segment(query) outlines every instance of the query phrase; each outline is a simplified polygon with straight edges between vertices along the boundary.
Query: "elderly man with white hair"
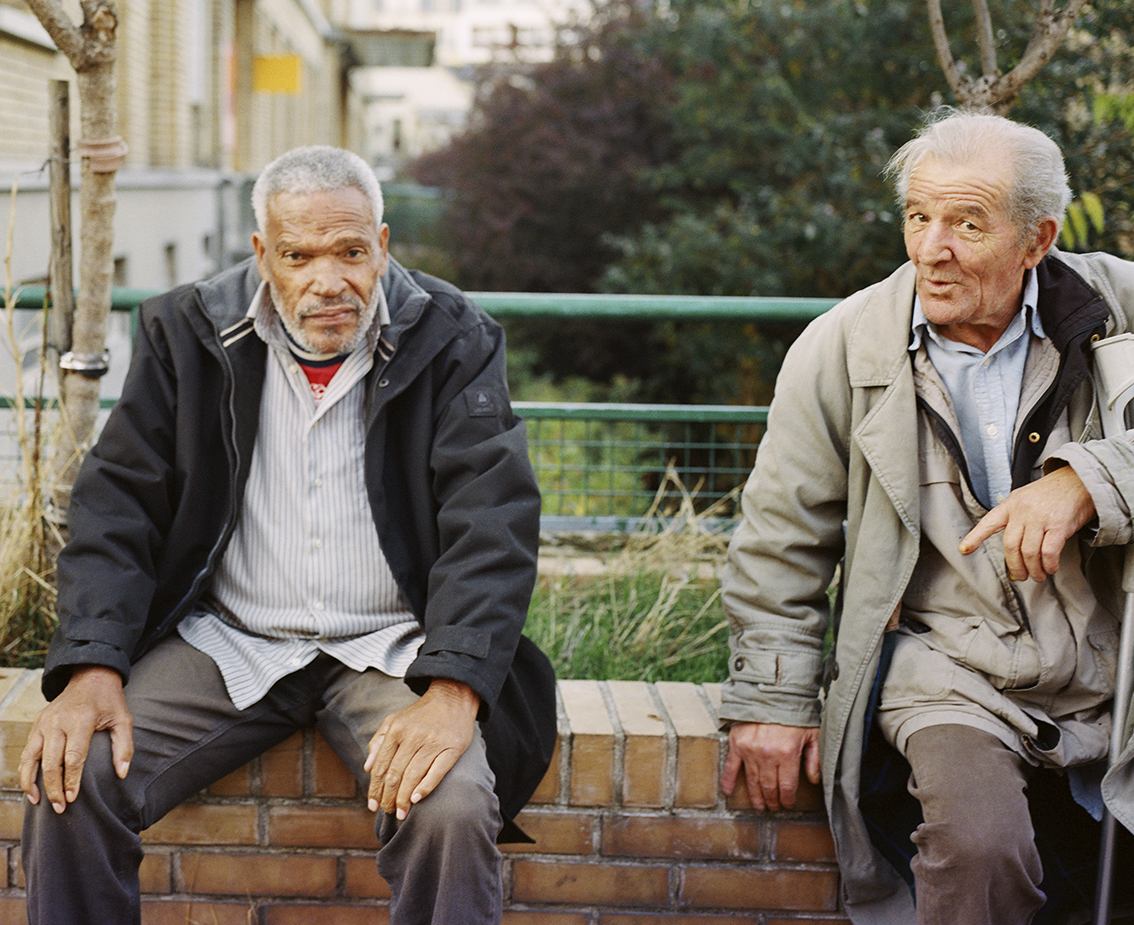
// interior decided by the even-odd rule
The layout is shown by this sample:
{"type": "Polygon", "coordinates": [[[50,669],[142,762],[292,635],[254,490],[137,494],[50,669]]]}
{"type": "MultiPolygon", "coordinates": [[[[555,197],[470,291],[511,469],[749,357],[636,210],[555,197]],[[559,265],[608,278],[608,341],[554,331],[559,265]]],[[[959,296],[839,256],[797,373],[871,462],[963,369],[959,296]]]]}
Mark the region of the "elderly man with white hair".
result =
{"type": "Polygon", "coordinates": [[[303,727],[315,726],[365,787],[379,839],[378,868],[391,887],[390,923],[499,923],[503,895],[498,838],[517,836],[511,820],[544,775],[556,735],[554,677],[546,657],[521,634],[535,577],[540,501],[527,453],[524,425],[510,410],[502,330],[456,288],[424,274],[407,270],[390,257],[380,188],[370,167],[350,152],[322,146],[291,151],[267,166],[254,187],[255,257],[210,280],[173,290],[142,305],[128,382],[74,487],[68,544],[58,559],[60,625],[48,653],[42,686],[49,703],[34,722],[21,762],[21,784],[29,800],[22,844],[31,925],[140,923],[140,833],[178,804],[303,727]]]}
{"type": "MultiPolygon", "coordinates": [[[[909,262],[885,280],[849,297],[811,325],[786,356],[723,581],[723,598],[731,623],[731,673],[721,709],[731,734],[722,787],[730,793],[742,774],[757,808],[792,806],[801,772],[823,785],[840,864],[845,906],[854,924],[1011,925],[1057,921],[1091,900],[1102,772],[1107,758],[1121,594],[1118,576],[1134,508],[1134,432],[1104,438],[1096,411],[1089,344],[1134,325],[1134,265],[1103,254],[1064,255],[1053,249],[1070,195],[1060,150],[1044,133],[996,115],[950,111],[931,120],[892,160],[909,262]],[[826,591],[838,576],[833,606],[826,591]]],[[[1117,772],[1104,787],[1110,809],[1128,826],[1134,823],[1134,795],[1117,772]]]]}

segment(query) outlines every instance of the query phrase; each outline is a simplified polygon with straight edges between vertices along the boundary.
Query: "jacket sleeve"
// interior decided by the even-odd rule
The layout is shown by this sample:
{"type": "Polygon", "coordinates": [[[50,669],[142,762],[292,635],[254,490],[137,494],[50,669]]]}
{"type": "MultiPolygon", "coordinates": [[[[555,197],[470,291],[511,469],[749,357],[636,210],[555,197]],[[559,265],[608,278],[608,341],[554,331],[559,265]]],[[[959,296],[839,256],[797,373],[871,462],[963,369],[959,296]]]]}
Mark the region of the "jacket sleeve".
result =
{"type": "Polygon", "coordinates": [[[730,625],[730,677],[723,690],[721,717],[725,722],[756,722],[815,727],[820,721],[819,693],[824,642],[831,610],[828,590],[843,552],[847,489],[847,437],[850,398],[842,341],[829,315],[814,322],[789,350],[778,377],[765,435],[760,443],[756,463],[742,494],[742,518],[735,531],[722,577],[722,600],[730,625]]]}
{"type": "Polygon", "coordinates": [[[486,318],[456,340],[438,361],[433,439],[429,461],[437,541],[437,557],[428,573],[424,619],[426,637],[407,674],[407,682],[420,691],[436,676],[467,683],[481,698],[481,718],[485,718],[494,706],[513,659],[525,620],[535,579],[539,534],[540,496],[527,451],[525,424],[512,414],[506,380],[503,330],[486,318]]]}
{"type": "Polygon", "coordinates": [[[75,666],[100,665],[114,668],[127,680],[131,657],[145,629],[156,582],[156,557],[172,515],[171,468],[173,411],[176,401],[172,366],[148,324],[138,326],[131,364],[122,393],[97,442],[85,459],[75,484],[68,516],[69,542],[58,557],[57,570],[59,625],[48,651],[42,685],[49,700],[61,692],[75,666]]]}
{"type": "Polygon", "coordinates": [[[1134,509],[1134,430],[1111,438],[1089,441],[1082,444],[1069,444],[1059,449],[1045,465],[1047,472],[1062,462],[1072,466],[1090,494],[1096,508],[1097,526],[1091,543],[1096,546],[1125,545],[1134,540],[1132,521],[1134,509]]]}
{"type": "MultiPolygon", "coordinates": [[[[1095,546],[1125,545],[1134,540],[1134,429],[1123,433],[1066,445],[1058,449],[1045,464],[1045,472],[1065,463],[1072,466],[1088,490],[1096,507],[1097,525],[1092,541],[1095,546]]],[[[1134,329],[1134,263],[1105,254],[1060,254],[1060,259],[1069,264],[1103,297],[1114,318],[1114,333],[1127,333],[1134,329]]]]}

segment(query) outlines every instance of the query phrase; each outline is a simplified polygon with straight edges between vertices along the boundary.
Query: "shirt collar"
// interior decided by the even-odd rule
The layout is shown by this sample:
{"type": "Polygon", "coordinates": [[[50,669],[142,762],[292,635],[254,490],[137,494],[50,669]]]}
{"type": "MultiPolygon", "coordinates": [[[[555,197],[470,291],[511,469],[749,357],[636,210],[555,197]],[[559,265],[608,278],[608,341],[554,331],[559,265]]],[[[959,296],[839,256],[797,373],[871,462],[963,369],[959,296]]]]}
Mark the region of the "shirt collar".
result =
{"type": "MultiPolygon", "coordinates": [[[[1029,269],[1026,275],[1022,303],[1024,316],[1034,335],[1041,339],[1046,337],[1038,309],[1038,295],[1039,291],[1038,276],[1034,269],[1029,269]]],[[[924,337],[928,335],[937,339],[936,326],[929,322],[923,311],[920,298],[915,294],[911,324],[911,334],[909,350],[914,353],[920,346],[924,337]]]]}

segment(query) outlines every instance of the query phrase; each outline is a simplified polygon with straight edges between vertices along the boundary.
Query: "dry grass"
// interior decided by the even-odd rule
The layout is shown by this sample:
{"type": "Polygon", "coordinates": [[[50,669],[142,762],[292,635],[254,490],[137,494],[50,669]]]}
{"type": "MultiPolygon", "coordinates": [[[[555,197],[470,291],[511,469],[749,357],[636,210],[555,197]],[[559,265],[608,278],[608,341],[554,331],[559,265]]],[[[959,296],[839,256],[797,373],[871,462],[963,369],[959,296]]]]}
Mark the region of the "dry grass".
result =
{"type": "MultiPolygon", "coordinates": [[[[15,371],[9,431],[17,456],[0,483],[8,496],[0,507],[0,665],[40,665],[56,623],[52,548],[58,548],[58,533],[43,517],[50,484],[48,461],[58,416],[43,397],[47,363],[41,349],[39,378],[30,404],[21,372],[24,359],[19,348],[21,335],[15,309],[16,297],[10,277],[14,218],[9,221],[5,266],[4,310],[1,323],[4,327],[3,348],[9,354],[15,371]]],[[[13,217],[16,189],[13,185],[13,217]]]]}
{"type": "MultiPolygon", "coordinates": [[[[609,560],[599,576],[551,576],[540,583],[533,598],[527,632],[549,653],[560,677],[641,680],[721,681],[727,674],[727,623],[720,605],[716,572],[726,556],[728,537],[714,508],[697,514],[694,505],[695,492],[687,491],[674,472],[670,471],[643,526],[609,560]]],[[[729,509],[732,497],[721,500],[719,509],[729,509]]]]}

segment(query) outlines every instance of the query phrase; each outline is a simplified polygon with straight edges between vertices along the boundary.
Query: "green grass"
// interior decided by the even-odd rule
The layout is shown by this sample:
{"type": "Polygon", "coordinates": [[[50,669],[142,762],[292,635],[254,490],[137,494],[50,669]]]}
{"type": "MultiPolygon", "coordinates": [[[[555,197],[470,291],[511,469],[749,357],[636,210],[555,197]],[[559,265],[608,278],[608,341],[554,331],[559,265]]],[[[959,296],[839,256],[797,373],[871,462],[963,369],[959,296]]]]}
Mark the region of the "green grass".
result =
{"type": "MultiPolygon", "coordinates": [[[[600,575],[545,576],[538,582],[529,613],[527,633],[547,652],[561,678],[620,680],[718,682],[727,678],[728,630],[716,576],[727,551],[728,535],[709,528],[716,511],[694,514],[694,499],[671,470],[643,527],[629,536],[621,550],[607,557],[600,575]],[[681,499],[676,516],[661,518],[657,509],[676,495],[681,499]]],[[[729,505],[731,496],[719,503],[729,505]]]]}
{"type": "Polygon", "coordinates": [[[660,681],[721,682],[727,675],[727,629],[715,581],[684,578],[647,569],[631,574],[607,574],[591,578],[555,577],[541,580],[532,601],[526,632],[548,653],[560,678],[660,681]]]}

